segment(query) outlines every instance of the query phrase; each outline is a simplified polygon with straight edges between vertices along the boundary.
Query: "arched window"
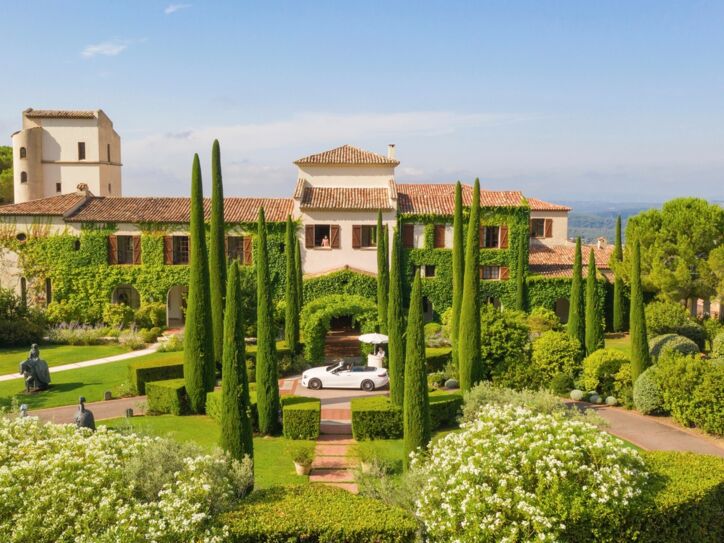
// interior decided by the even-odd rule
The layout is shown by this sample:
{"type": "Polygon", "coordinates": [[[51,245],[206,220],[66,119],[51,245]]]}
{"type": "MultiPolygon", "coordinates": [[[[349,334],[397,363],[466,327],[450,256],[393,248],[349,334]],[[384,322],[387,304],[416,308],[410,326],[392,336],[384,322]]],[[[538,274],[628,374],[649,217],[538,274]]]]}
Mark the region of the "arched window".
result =
{"type": "Polygon", "coordinates": [[[23,183],[27,183],[27,172],[22,171],[20,177],[20,182],[23,183]]]}
{"type": "Polygon", "coordinates": [[[19,151],[19,155],[21,159],[24,158],[26,158],[27,154],[26,148],[25,147],[21,147],[19,151]]]}

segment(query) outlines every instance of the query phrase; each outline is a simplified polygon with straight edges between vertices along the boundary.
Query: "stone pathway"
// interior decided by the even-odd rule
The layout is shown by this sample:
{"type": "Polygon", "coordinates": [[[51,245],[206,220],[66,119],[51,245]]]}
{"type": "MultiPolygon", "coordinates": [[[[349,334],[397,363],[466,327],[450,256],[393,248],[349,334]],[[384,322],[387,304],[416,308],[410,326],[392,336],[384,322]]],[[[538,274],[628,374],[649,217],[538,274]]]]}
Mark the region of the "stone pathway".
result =
{"type": "Polygon", "coordinates": [[[316,444],[315,457],[309,479],[311,484],[320,484],[337,487],[354,493],[358,493],[358,487],[355,481],[353,470],[356,466],[355,460],[349,456],[349,447],[355,443],[351,431],[351,410],[342,408],[328,408],[322,407],[320,434],[316,444]]]}
{"type": "MultiPolygon", "coordinates": [[[[106,419],[117,418],[125,416],[126,409],[130,408],[134,410],[134,415],[143,415],[146,400],[146,396],[135,396],[132,397],[87,403],[85,405],[93,414],[96,422],[106,419]]],[[[70,405],[44,409],[32,410],[27,413],[31,416],[37,416],[41,421],[62,424],[72,423],[78,407],[75,403],[74,405],[70,405]]]]}

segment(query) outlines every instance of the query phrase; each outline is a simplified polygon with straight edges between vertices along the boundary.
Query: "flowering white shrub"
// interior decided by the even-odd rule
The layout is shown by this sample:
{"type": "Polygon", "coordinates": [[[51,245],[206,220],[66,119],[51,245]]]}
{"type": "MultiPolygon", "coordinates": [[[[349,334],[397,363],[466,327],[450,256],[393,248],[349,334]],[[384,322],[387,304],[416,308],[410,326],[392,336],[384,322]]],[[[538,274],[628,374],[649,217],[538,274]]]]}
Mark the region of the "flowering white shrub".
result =
{"type": "Polygon", "coordinates": [[[164,439],[109,431],[102,425],[95,433],[69,425],[42,424],[35,418],[0,417],[0,541],[11,543],[75,542],[82,543],[112,542],[137,543],[150,541],[161,543],[201,541],[212,542],[221,541],[225,530],[217,524],[215,518],[218,513],[230,508],[248,489],[252,480],[251,460],[240,463],[221,455],[200,455],[183,458],[182,467],[173,473],[173,480],[163,486],[154,500],[142,499],[125,472],[126,465],[144,454],[145,450],[163,444],[164,439]]]}
{"type": "Polygon", "coordinates": [[[461,432],[449,434],[431,445],[429,453],[412,454],[411,471],[425,481],[416,503],[416,513],[424,525],[430,541],[463,543],[484,542],[563,541],[567,529],[598,521],[624,510],[637,495],[645,474],[643,461],[635,451],[622,445],[617,439],[582,421],[566,418],[560,413],[535,413],[528,408],[509,405],[489,405],[481,408],[476,421],[464,424],[461,432]]]}

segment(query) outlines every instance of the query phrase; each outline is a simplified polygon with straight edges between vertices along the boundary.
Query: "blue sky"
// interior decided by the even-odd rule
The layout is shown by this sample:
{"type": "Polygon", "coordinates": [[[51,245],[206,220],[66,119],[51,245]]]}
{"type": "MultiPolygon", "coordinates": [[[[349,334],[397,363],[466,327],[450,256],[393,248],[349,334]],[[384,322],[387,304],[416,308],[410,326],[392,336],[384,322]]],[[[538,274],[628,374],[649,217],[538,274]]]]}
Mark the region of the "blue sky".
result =
{"type": "Polygon", "coordinates": [[[124,194],[174,195],[187,194],[192,153],[199,152],[207,172],[211,140],[221,140],[226,192],[230,195],[286,196],[292,192],[296,173],[292,161],[301,156],[347,143],[383,153],[388,143],[398,144],[398,182],[470,181],[477,175],[486,189],[521,189],[528,195],[555,200],[658,201],[684,194],[724,200],[724,2],[671,1],[389,2],[155,2],[69,2],[2,2],[4,51],[0,89],[0,131],[8,145],[23,108],[102,108],[109,114],[123,140],[124,194]]]}

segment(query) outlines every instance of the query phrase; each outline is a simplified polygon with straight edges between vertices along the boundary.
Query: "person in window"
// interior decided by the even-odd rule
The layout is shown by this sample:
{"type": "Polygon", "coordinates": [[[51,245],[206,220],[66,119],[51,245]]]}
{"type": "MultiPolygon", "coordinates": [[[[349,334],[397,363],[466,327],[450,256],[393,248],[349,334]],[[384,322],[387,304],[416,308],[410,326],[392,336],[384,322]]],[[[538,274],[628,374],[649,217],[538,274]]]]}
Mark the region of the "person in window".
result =
{"type": "Polygon", "coordinates": [[[322,240],[321,245],[321,247],[330,247],[329,240],[328,236],[325,235],[322,240]]]}

